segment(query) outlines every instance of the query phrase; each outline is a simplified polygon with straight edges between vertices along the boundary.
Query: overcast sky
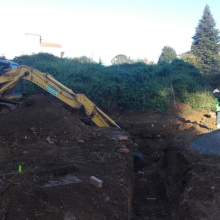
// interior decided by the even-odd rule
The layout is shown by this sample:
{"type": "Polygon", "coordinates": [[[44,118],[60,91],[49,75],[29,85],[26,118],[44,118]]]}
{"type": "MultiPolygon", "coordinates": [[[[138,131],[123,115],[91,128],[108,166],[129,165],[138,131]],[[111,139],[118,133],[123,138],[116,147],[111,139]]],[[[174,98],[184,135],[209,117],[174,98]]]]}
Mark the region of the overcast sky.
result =
{"type": "Polygon", "coordinates": [[[17,36],[15,34],[26,33],[42,34],[41,35],[44,42],[57,43],[61,44],[66,57],[73,57],[85,55],[92,58],[97,62],[100,57],[104,64],[110,64],[111,59],[118,54],[123,54],[129,56],[133,59],[147,59],[151,61],[157,62],[162,50],[163,46],[170,46],[174,48],[178,54],[190,50],[193,35],[207,3],[210,7],[211,12],[216,22],[216,28],[220,29],[220,1],[214,0],[168,0],[164,1],[160,0],[6,0],[0,0],[1,6],[1,14],[0,12],[1,26],[0,35],[5,34],[17,36]]]}

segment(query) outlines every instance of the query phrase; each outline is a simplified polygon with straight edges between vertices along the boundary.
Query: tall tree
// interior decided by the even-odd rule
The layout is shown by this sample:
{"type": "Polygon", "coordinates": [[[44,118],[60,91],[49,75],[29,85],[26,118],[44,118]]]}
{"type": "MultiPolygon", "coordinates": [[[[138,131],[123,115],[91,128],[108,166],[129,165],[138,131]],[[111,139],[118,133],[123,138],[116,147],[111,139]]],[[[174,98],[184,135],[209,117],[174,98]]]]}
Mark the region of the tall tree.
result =
{"type": "Polygon", "coordinates": [[[212,70],[213,66],[216,62],[219,63],[219,45],[220,39],[219,34],[219,30],[215,28],[216,23],[215,22],[211,13],[210,9],[208,5],[206,5],[204,11],[203,10],[203,15],[198,24],[195,35],[191,38],[193,39],[192,46],[192,50],[193,54],[199,58],[198,67],[202,74],[206,75],[210,75],[212,70]]]}
{"type": "Polygon", "coordinates": [[[159,58],[158,63],[165,62],[167,63],[176,58],[177,56],[176,52],[172,47],[168,46],[164,46],[164,49],[163,47],[162,52],[159,58]]]}
{"type": "Polygon", "coordinates": [[[116,56],[111,60],[111,64],[113,65],[118,64],[130,63],[130,64],[134,62],[130,59],[130,57],[125,56],[127,55],[120,54],[116,56]]]}
{"type": "Polygon", "coordinates": [[[190,54],[183,56],[180,58],[186,62],[190,63],[196,67],[198,67],[199,59],[198,57],[191,53],[190,54]]]}
{"type": "Polygon", "coordinates": [[[74,58],[74,60],[82,63],[94,63],[93,59],[86,56],[80,56],[82,57],[78,57],[74,58]]]}

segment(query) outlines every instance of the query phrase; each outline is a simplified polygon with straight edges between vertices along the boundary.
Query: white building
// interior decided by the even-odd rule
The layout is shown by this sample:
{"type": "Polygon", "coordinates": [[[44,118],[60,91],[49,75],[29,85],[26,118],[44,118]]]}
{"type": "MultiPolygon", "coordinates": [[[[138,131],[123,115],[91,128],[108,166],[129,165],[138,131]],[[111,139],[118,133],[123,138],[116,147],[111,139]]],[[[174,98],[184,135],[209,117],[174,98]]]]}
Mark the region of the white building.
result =
{"type": "Polygon", "coordinates": [[[29,55],[36,54],[40,52],[50,53],[56,56],[61,57],[63,56],[64,52],[63,53],[61,44],[43,42],[41,36],[42,35],[36,34],[24,33],[26,34],[16,35],[16,37],[11,35],[6,35],[6,34],[0,37],[0,56],[5,56],[7,60],[8,59],[12,59],[17,56],[25,55],[29,55]]]}

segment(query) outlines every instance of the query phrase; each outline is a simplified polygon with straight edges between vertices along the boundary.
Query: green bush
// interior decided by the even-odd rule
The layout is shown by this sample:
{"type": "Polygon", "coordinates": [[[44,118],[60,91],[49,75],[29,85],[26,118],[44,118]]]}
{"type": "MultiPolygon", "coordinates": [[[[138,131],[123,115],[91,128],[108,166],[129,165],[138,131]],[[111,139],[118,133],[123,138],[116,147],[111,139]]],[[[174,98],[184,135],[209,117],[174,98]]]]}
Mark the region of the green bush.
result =
{"type": "MultiPolygon", "coordinates": [[[[56,57],[50,54],[41,53],[34,55],[17,57],[13,60],[21,65],[31,66],[43,72],[47,72],[52,75],[59,81],[76,93],[84,93],[90,99],[106,112],[112,112],[116,111],[120,112],[131,111],[149,111],[165,113],[167,108],[167,102],[171,99],[185,103],[197,108],[210,108],[213,101],[212,97],[206,91],[212,91],[210,80],[204,76],[192,65],[181,60],[173,60],[172,64],[163,63],[156,65],[145,65],[144,63],[126,64],[108,66],[104,66],[100,64],[91,62],[85,63],[79,62],[79,59],[61,58],[56,57]]],[[[42,93],[43,90],[31,83],[25,82],[25,87],[26,95],[42,93]]]]}

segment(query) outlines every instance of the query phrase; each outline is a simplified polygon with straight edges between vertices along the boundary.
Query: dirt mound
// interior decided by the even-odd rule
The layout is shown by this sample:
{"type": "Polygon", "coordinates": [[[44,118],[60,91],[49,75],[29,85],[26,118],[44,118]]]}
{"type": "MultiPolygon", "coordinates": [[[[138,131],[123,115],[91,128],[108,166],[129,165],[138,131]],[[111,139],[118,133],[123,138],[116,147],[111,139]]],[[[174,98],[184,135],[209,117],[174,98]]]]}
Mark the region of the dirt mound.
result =
{"type": "Polygon", "coordinates": [[[67,141],[76,140],[80,140],[87,137],[87,133],[89,133],[89,128],[84,125],[77,114],[72,114],[68,111],[66,109],[62,108],[62,104],[54,102],[44,95],[36,95],[30,97],[25,101],[17,108],[13,111],[8,114],[1,117],[1,123],[0,132],[3,136],[7,136],[7,139],[11,141],[21,141],[26,139],[30,142],[36,142],[36,137],[44,140],[48,137],[50,137],[50,140],[54,142],[61,143],[67,141]]]}
{"type": "Polygon", "coordinates": [[[19,107],[5,115],[0,117],[0,204],[1,209],[0,212],[1,219],[23,220],[42,219],[48,220],[73,219],[91,220],[118,219],[127,219],[131,210],[132,186],[133,167],[132,144],[129,139],[120,142],[119,137],[127,133],[117,128],[104,128],[90,127],[83,124],[77,114],[72,114],[63,108],[61,104],[43,95],[37,96],[32,96],[22,103],[19,107]],[[89,177],[94,176],[103,181],[103,187],[99,188],[89,184],[89,177]],[[130,153],[122,153],[117,150],[120,148],[126,149],[130,153]],[[18,172],[20,166],[22,172],[18,172]]]}

